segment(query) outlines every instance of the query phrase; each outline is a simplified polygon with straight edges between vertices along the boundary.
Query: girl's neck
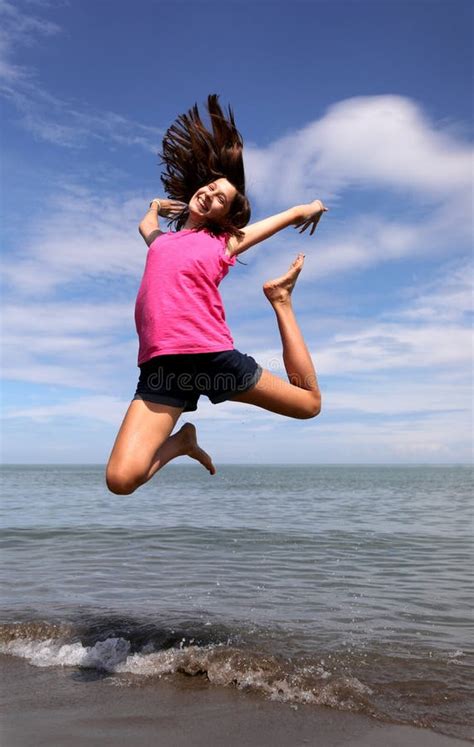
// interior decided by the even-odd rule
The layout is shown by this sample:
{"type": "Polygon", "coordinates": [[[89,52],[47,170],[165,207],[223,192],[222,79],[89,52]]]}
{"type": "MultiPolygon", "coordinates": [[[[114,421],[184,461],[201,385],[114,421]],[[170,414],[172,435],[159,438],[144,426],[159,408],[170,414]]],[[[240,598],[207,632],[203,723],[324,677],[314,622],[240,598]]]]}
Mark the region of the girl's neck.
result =
{"type": "Polygon", "coordinates": [[[188,217],[185,224],[183,225],[181,230],[186,229],[194,229],[198,228],[198,224],[194,221],[192,220],[190,216],[188,216],[188,217]]]}

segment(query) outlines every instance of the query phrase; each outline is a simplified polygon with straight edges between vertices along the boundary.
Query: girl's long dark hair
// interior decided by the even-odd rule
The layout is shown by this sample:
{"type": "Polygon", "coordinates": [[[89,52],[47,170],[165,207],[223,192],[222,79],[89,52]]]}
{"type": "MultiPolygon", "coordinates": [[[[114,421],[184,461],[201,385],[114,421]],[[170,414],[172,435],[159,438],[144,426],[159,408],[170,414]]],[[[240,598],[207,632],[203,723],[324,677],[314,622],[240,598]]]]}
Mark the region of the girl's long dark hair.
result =
{"type": "MultiPolygon", "coordinates": [[[[197,103],[185,114],[180,115],[164,135],[160,156],[164,169],[161,179],[166,193],[171,199],[179,200],[187,204],[198,189],[219,178],[223,177],[233,184],[237,192],[224,222],[218,225],[208,223],[203,226],[216,235],[226,233],[240,238],[242,234],[240,230],[250,221],[250,205],[245,193],[245,177],[243,159],[243,140],[236,127],[233,112],[229,105],[226,117],[219,104],[217,94],[208,95],[207,106],[212,130],[206,128],[201,119],[197,103]]],[[[187,207],[180,215],[168,222],[175,225],[176,230],[180,230],[186,222],[189,212],[187,207]]]]}

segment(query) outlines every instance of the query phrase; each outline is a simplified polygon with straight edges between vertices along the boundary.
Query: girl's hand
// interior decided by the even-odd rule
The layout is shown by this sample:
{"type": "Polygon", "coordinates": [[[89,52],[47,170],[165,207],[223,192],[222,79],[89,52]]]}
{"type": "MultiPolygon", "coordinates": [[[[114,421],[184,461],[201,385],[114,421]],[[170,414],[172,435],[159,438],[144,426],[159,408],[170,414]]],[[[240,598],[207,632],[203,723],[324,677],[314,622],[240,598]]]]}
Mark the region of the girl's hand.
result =
{"type": "Polygon", "coordinates": [[[313,234],[322,215],[322,214],[328,210],[320,200],[316,200],[311,203],[301,206],[300,214],[298,218],[298,222],[295,224],[295,228],[300,228],[300,233],[304,232],[307,228],[311,226],[310,236],[313,234]]]}
{"type": "Polygon", "coordinates": [[[181,213],[186,206],[186,204],[181,201],[163,198],[156,198],[158,199],[153,201],[150,205],[158,203],[157,202],[159,199],[158,211],[158,215],[162,217],[169,218],[175,217],[181,213]]]}

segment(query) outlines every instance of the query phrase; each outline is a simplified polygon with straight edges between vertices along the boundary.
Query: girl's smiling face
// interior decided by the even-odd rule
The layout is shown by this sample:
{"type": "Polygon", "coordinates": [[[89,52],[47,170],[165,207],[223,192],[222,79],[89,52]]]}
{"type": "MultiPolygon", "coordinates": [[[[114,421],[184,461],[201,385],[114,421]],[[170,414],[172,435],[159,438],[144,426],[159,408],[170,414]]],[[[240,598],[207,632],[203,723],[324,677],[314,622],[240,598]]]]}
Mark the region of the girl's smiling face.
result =
{"type": "Polygon", "coordinates": [[[193,222],[201,223],[205,220],[219,224],[228,213],[232,203],[237,193],[236,188],[225,178],[220,178],[197,190],[189,202],[189,216],[193,222]]]}

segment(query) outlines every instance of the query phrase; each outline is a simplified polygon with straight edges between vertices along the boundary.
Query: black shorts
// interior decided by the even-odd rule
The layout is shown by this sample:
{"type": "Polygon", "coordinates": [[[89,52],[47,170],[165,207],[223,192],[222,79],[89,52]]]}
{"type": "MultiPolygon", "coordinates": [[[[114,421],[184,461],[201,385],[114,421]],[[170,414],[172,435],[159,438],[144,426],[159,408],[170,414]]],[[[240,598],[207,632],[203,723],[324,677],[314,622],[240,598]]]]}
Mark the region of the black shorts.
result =
{"type": "Polygon", "coordinates": [[[233,348],[232,350],[210,353],[159,355],[140,365],[140,375],[134,398],[184,408],[183,412],[196,411],[200,394],[205,394],[213,404],[217,404],[251,388],[257,383],[262,373],[262,368],[252,357],[233,348]]]}

